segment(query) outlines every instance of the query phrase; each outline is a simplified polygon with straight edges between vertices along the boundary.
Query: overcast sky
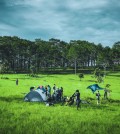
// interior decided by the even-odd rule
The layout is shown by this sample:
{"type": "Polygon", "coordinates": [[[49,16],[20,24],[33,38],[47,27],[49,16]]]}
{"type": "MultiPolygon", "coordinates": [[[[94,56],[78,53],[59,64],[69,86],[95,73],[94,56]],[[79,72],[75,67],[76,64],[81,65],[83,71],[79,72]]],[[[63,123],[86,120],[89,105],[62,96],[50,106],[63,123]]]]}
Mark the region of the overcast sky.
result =
{"type": "Polygon", "coordinates": [[[44,40],[48,40],[51,38],[56,38],[65,41],[69,42],[71,40],[86,40],[90,42],[94,42],[95,44],[102,43],[102,45],[107,46],[112,46],[115,42],[120,41],[120,0],[0,0],[0,36],[8,35],[9,36],[18,36],[18,37],[31,40],[36,40],[34,39],[40,38],[44,40]]]}

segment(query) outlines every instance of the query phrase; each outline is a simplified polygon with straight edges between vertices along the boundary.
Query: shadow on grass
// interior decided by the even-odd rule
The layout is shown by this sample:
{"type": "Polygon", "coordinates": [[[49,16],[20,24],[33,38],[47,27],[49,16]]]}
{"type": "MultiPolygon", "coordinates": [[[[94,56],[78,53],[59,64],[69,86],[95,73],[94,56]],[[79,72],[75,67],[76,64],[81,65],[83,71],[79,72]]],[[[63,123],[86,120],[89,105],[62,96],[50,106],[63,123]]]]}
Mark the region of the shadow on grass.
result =
{"type": "Polygon", "coordinates": [[[120,77],[120,71],[114,71],[107,73],[107,76],[118,77],[120,77]]]}
{"type": "MultiPolygon", "coordinates": [[[[24,99],[24,97],[18,96],[9,96],[5,97],[0,97],[0,101],[7,102],[7,103],[12,102],[17,103],[21,103],[25,102],[24,99]]],[[[30,105],[43,104],[41,103],[45,104],[42,102],[27,102],[25,103],[30,103],[30,105]]],[[[27,93],[21,93],[25,95],[27,93]]]]}
{"type": "Polygon", "coordinates": [[[87,80],[85,81],[92,82],[96,83],[96,80],[87,80]]]}
{"type": "Polygon", "coordinates": [[[93,109],[105,109],[109,107],[105,105],[99,105],[95,104],[97,105],[93,104],[89,106],[93,109]]]}
{"type": "Polygon", "coordinates": [[[113,74],[108,74],[108,76],[117,77],[119,77],[120,79],[120,74],[113,75],[115,74],[111,75],[113,74]]]}
{"type": "Polygon", "coordinates": [[[117,100],[109,99],[107,100],[111,103],[116,103],[120,104],[120,100],[117,100]]]}
{"type": "Polygon", "coordinates": [[[99,104],[101,105],[94,104],[90,104],[92,105],[81,105],[81,108],[91,109],[96,110],[100,110],[113,112],[117,111],[114,107],[110,107],[108,104],[107,106],[105,105],[99,104]]]}
{"type": "Polygon", "coordinates": [[[23,102],[23,98],[19,96],[8,96],[6,97],[0,97],[0,101],[11,102],[15,101],[16,102],[23,102]]]}
{"type": "Polygon", "coordinates": [[[87,104],[81,104],[82,107],[86,108],[99,109],[103,110],[104,109],[111,111],[117,111],[115,109],[110,107],[111,106],[113,106],[117,104],[119,107],[120,103],[120,100],[109,99],[105,100],[106,99],[101,99],[101,104],[99,105],[95,104],[98,103],[95,101],[97,100],[90,97],[87,97],[86,100],[90,103],[86,105],[87,104]],[[106,104],[107,104],[107,105],[106,106],[106,104]]]}
{"type": "Polygon", "coordinates": [[[74,80],[77,81],[74,79],[70,78],[68,79],[74,81],[74,80]]]}
{"type": "MultiPolygon", "coordinates": [[[[23,80],[36,79],[42,79],[48,77],[52,78],[53,77],[58,77],[56,76],[46,75],[48,76],[43,76],[33,77],[29,76],[26,78],[22,77],[24,78],[20,78],[18,77],[19,80],[23,80]]],[[[13,81],[16,81],[16,78],[12,78],[9,80],[13,81]]]]}

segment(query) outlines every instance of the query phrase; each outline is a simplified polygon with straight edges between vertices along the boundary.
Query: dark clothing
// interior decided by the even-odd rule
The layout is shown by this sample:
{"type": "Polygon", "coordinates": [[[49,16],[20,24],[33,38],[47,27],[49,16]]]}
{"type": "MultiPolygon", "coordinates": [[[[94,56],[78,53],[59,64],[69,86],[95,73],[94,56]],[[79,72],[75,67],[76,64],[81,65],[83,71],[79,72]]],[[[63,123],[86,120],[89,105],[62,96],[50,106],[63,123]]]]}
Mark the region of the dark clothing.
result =
{"type": "Polygon", "coordinates": [[[80,93],[78,93],[80,92],[76,93],[76,100],[80,100],[80,93]]]}
{"type": "Polygon", "coordinates": [[[62,103],[61,106],[65,104],[64,103],[68,102],[67,101],[67,97],[63,97],[62,99],[62,103]]]}
{"type": "Polygon", "coordinates": [[[99,92],[97,94],[96,92],[97,104],[101,103],[100,102],[100,96],[101,96],[99,92]]]}
{"type": "Polygon", "coordinates": [[[47,90],[48,89],[49,94],[51,95],[51,88],[48,84],[47,90]]]}
{"type": "Polygon", "coordinates": [[[53,90],[56,90],[56,85],[54,85],[53,88],[53,90]]]}
{"type": "Polygon", "coordinates": [[[104,94],[104,99],[107,99],[107,91],[105,91],[104,94]]]}
{"type": "Polygon", "coordinates": [[[77,111],[80,105],[80,93],[78,92],[76,92],[76,99],[77,111]]]}
{"type": "Polygon", "coordinates": [[[61,100],[63,97],[63,90],[62,86],[60,90],[61,92],[61,100]]]}
{"type": "Polygon", "coordinates": [[[98,93],[96,94],[97,100],[100,100],[100,93],[98,93]]]}
{"type": "Polygon", "coordinates": [[[77,109],[77,111],[80,105],[80,100],[76,100],[77,109]]]}
{"type": "Polygon", "coordinates": [[[16,81],[16,85],[18,85],[18,78],[16,81]]]}

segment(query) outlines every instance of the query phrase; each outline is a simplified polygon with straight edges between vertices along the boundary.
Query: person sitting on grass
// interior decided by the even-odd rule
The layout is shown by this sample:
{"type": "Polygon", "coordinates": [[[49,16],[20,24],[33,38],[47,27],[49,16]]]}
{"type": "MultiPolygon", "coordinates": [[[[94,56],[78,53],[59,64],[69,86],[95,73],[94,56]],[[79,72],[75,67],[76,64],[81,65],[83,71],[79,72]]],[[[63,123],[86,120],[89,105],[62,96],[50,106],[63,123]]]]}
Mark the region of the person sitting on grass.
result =
{"type": "Polygon", "coordinates": [[[66,106],[69,105],[70,106],[74,104],[74,97],[72,95],[66,102],[66,106]]]}
{"type": "Polygon", "coordinates": [[[61,105],[62,106],[68,101],[68,97],[66,96],[64,96],[61,101],[62,102],[61,105]]]}

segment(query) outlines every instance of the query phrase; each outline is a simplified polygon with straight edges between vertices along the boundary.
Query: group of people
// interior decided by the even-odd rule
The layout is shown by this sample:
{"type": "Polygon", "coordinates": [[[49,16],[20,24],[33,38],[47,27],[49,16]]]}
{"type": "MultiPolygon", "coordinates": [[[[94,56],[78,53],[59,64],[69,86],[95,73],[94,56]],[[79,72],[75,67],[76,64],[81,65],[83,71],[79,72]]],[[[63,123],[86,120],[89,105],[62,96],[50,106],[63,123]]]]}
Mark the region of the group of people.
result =
{"type": "MultiPolygon", "coordinates": [[[[36,89],[41,89],[46,95],[48,99],[47,98],[47,102],[46,100],[47,104],[53,104],[57,102],[61,102],[61,105],[67,105],[65,106],[69,105],[69,106],[73,105],[76,100],[76,104],[77,110],[79,109],[81,100],[80,98],[80,94],[79,90],[76,90],[73,94],[73,95],[69,97],[65,96],[63,96],[63,87],[58,88],[58,86],[57,88],[55,83],[52,89],[50,85],[44,86],[46,87],[42,86],[40,86],[36,89]]],[[[104,90],[104,99],[108,99],[108,93],[112,92],[111,91],[110,89],[109,91],[109,86],[111,85],[107,84],[104,90]]],[[[100,95],[101,97],[99,90],[96,94],[97,104],[98,106],[100,103],[100,95]]],[[[35,88],[36,87],[30,87],[30,91],[33,91],[35,88]]]]}
{"type": "MultiPolygon", "coordinates": [[[[52,100],[53,101],[58,102],[62,100],[63,98],[63,87],[58,88],[58,86],[57,88],[55,83],[52,89],[50,85],[44,86],[38,86],[37,89],[41,89],[46,95],[48,99],[48,101],[52,100]]],[[[30,86],[30,91],[34,91],[35,90],[35,86],[31,87],[30,86]]]]}
{"type": "MultiPolygon", "coordinates": [[[[48,106],[48,103],[51,104],[58,102],[61,102],[61,105],[65,105],[63,104],[71,106],[74,102],[76,98],[76,103],[77,109],[77,111],[80,105],[80,94],[79,90],[76,90],[76,91],[70,98],[63,96],[63,87],[58,88],[58,86],[57,88],[55,83],[52,89],[50,86],[51,85],[44,86],[46,87],[42,86],[37,87],[37,89],[40,89],[45,93],[47,97],[47,102],[46,100],[48,106]]],[[[30,91],[34,91],[35,90],[35,86],[31,87],[30,86],[30,91]]]]}
{"type": "Polygon", "coordinates": [[[58,88],[57,89],[56,84],[54,84],[53,89],[53,94],[52,92],[50,99],[49,97],[48,101],[52,101],[51,100],[55,102],[62,102],[61,106],[62,105],[65,105],[63,104],[68,105],[72,105],[74,102],[75,97],[76,99],[76,101],[77,111],[80,105],[80,94],[79,90],[75,90],[77,91],[69,98],[67,97],[63,97],[63,87],[58,88]]]}
{"type": "Polygon", "coordinates": [[[53,87],[53,92],[51,96],[51,99],[57,102],[61,102],[63,98],[63,87],[57,88],[55,83],[53,87]]]}
{"type": "Polygon", "coordinates": [[[77,91],[70,97],[71,98],[63,96],[63,87],[59,88],[56,87],[56,84],[54,84],[53,89],[53,95],[52,93],[51,97],[54,102],[61,102],[61,105],[65,105],[63,104],[71,106],[74,102],[75,98],[76,99],[76,103],[77,109],[77,111],[80,105],[80,94],[79,90],[75,90],[77,91]]]}

